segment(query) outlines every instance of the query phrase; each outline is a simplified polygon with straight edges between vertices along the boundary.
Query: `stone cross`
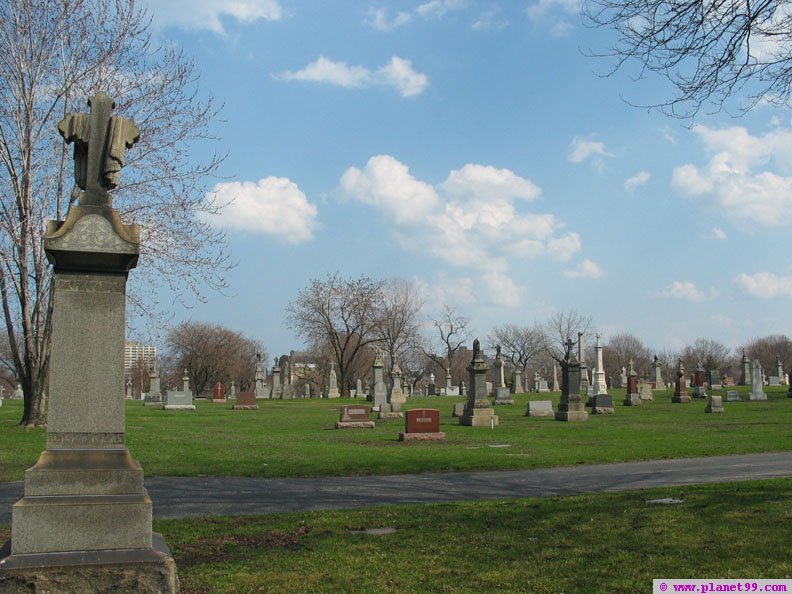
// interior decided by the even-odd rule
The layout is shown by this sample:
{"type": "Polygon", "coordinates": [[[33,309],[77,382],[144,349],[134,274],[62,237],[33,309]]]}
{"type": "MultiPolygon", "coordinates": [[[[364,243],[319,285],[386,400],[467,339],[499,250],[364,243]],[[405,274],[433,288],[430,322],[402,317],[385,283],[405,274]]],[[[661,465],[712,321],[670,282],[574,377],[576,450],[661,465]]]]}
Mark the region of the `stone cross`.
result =
{"type": "Polygon", "coordinates": [[[74,142],[74,164],[75,182],[84,191],[80,197],[80,206],[111,206],[111,199],[107,190],[117,187],[120,170],[124,165],[126,149],[130,148],[140,139],[140,131],[133,121],[112,114],[115,104],[114,100],[101,91],[87,101],[91,111],[90,115],[81,113],[67,115],[58,123],[58,129],[67,144],[74,142]]]}

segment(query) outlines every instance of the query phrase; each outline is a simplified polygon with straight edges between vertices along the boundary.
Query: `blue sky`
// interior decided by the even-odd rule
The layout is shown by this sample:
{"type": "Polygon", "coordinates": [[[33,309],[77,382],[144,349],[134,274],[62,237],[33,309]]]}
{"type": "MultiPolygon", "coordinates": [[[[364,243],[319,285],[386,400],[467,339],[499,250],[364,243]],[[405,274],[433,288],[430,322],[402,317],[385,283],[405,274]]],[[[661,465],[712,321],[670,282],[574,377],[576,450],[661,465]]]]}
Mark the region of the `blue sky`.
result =
{"type": "Polygon", "coordinates": [[[208,303],[174,311],[175,318],[218,322],[262,341],[272,354],[302,346],[284,322],[285,307],[310,280],[337,271],[344,276],[402,277],[414,280],[424,294],[429,318],[446,302],[471,319],[476,334],[483,338],[496,324],[531,324],[570,308],[591,316],[604,337],[623,331],[639,336],[651,349],[679,348],[699,337],[714,338],[734,347],[756,336],[790,332],[786,314],[792,294],[792,271],[785,228],[792,201],[792,111],[761,106],[740,119],[724,113],[684,122],[626,104],[666,99],[672,90],[659,78],[635,83],[629,70],[606,78],[611,62],[585,56],[587,50],[603,50],[613,41],[611,32],[585,27],[576,0],[501,1],[447,0],[384,1],[196,0],[186,11],[180,2],[148,0],[158,41],[178,44],[197,63],[201,93],[210,93],[226,105],[215,127],[219,145],[195,148],[229,153],[212,191],[235,202],[210,222],[226,232],[237,267],[229,274],[229,294],[207,293],[208,303]]]}

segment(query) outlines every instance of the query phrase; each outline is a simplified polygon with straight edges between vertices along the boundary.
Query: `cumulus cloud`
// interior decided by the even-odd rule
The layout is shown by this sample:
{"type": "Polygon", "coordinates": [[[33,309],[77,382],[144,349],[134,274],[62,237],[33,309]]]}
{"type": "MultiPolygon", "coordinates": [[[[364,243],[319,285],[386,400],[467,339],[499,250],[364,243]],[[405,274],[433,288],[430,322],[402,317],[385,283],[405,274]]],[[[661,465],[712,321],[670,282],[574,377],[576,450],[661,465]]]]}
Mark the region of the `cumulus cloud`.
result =
{"type": "Polygon", "coordinates": [[[510,277],[497,271],[484,273],[483,278],[489,293],[491,301],[496,305],[508,307],[514,307],[519,305],[522,291],[510,277]]]}
{"type": "Polygon", "coordinates": [[[781,297],[792,298],[792,276],[782,276],[767,272],[759,272],[752,275],[742,273],[736,278],[736,282],[745,292],[754,297],[767,299],[781,297]]]}
{"type": "Polygon", "coordinates": [[[570,278],[591,278],[593,279],[600,278],[604,272],[600,265],[588,259],[584,259],[576,269],[568,269],[563,272],[563,276],[570,278]]]}
{"type": "Polygon", "coordinates": [[[416,8],[416,12],[423,17],[427,18],[429,17],[440,18],[450,11],[457,10],[464,8],[466,4],[466,0],[430,0],[430,1],[420,5],[416,8]]]}
{"type": "Polygon", "coordinates": [[[471,25],[471,28],[475,31],[498,31],[504,29],[509,25],[509,21],[506,19],[501,17],[501,10],[499,6],[496,6],[491,9],[483,12],[477,17],[471,25]]]}
{"type": "Polygon", "coordinates": [[[661,298],[685,300],[693,302],[701,302],[716,296],[716,292],[711,289],[708,295],[699,290],[694,283],[687,281],[675,281],[658,293],[661,298]]]}
{"type": "Polygon", "coordinates": [[[346,88],[360,88],[378,85],[391,87],[400,93],[404,98],[419,95],[427,88],[429,81],[427,75],[414,71],[411,61],[394,55],[389,63],[374,71],[362,66],[352,66],[342,61],[334,61],[324,56],[320,56],[317,60],[311,63],[301,70],[294,71],[286,70],[274,76],[280,80],[324,83],[336,85],[346,88]]]}
{"type": "Polygon", "coordinates": [[[170,0],[148,0],[148,5],[151,11],[154,24],[159,27],[175,26],[186,29],[207,29],[219,34],[225,34],[221,16],[232,18],[242,23],[246,23],[261,19],[272,21],[277,21],[283,18],[283,10],[277,0],[191,0],[188,10],[181,3],[170,0]]]}
{"type": "Polygon", "coordinates": [[[502,302],[518,300],[520,294],[516,287],[505,282],[502,277],[507,275],[512,260],[534,258],[541,256],[566,261],[581,249],[580,237],[576,233],[562,230],[564,226],[553,214],[528,212],[524,210],[525,203],[538,197],[542,191],[530,180],[522,177],[510,170],[471,163],[450,172],[445,181],[435,186],[415,178],[404,164],[388,154],[371,157],[364,168],[351,167],[342,176],[339,186],[339,198],[369,205],[379,210],[398,226],[393,231],[405,249],[418,250],[454,266],[500,275],[492,278],[500,283],[502,302]]]}
{"type": "Polygon", "coordinates": [[[527,6],[525,13],[531,21],[537,24],[542,24],[552,37],[562,37],[568,35],[573,26],[569,19],[572,15],[576,15],[581,11],[582,5],[582,0],[539,0],[527,6]]]}
{"type": "Polygon", "coordinates": [[[574,163],[581,163],[593,157],[608,157],[612,156],[606,149],[604,143],[596,141],[590,138],[575,137],[571,142],[569,151],[568,160],[574,163]]]}
{"type": "Polygon", "coordinates": [[[364,23],[379,31],[392,31],[408,24],[413,20],[413,16],[410,12],[399,11],[393,18],[389,18],[386,9],[370,9],[364,23]]]}
{"type": "Polygon", "coordinates": [[[631,193],[637,188],[647,184],[651,177],[650,173],[646,171],[640,171],[626,180],[624,183],[624,188],[626,192],[631,193]]]}
{"type": "Polygon", "coordinates": [[[202,217],[214,226],[230,230],[244,231],[272,236],[286,243],[295,244],[306,242],[314,238],[313,233],[317,226],[317,207],[309,202],[306,196],[295,183],[286,178],[276,177],[267,177],[255,182],[226,182],[217,184],[207,198],[215,204],[223,205],[217,214],[203,214],[202,217]]]}
{"type": "Polygon", "coordinates": [[[714,227],[712,231],[713,235],[714,238],[720,240],[725,240],[727,239],[727,235],[725,231],[721,228],[719,227],[714,227]]]}
{"type": "Polygon", "coordinates": [[[683,194],[702,203],[716,208],[725,215],[743,223],[747,221],[761,226],[770,227],[782,225],[792,205],[792,130],[785,128],[776,128],[760,136],[753,136],[743,127],[738,126],[716,130],[698,124],[692,130],[703,142],[710,159],[705,165],[684,164],[674,169],[672,180],[673,186],[683,194]]]}

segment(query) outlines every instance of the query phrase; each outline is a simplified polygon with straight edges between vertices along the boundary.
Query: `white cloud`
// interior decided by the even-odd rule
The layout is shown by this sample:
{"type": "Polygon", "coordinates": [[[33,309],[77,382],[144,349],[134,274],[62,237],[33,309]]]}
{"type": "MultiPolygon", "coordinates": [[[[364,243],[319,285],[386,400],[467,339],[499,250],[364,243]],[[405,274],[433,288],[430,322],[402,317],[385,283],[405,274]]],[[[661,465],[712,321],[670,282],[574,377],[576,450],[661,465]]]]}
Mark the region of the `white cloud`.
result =
{"type": "Polygon", "coordinates": [[[626,192],[631,193],[636,189],[648,183],[651,177],[650,173],[646,171],[640,171],[626,180],[624,183],[624,188],[626,192]]]}
{"type": "Polygon", "coordinates": [[[570,278],[591,278],[593,279],[600,278],[604,272],[600,265],[588,259],[584,259],[577,269],[571,269],[563,271],[563,276],[570,278]]]}
{"type": "Polygon", "coordinates": [[[531,21],[537,24],[541,24],[545,30],[547,30],[552,37],[564,37],[569,35],[573,25],[567,18],[580,13],[582,6],[582,0],[538,0],[526,8],[525,13],[531,21]]]}
{"type": "Polygon", "coordinates": [[[500,17],[501,11],[500,6],[496,6],[489,10],[481,13],[474,21],[470,27],[475,31],[499,31],[507,27],[509,24],[508,20],[500,17]]]}
{"type": "Polygon", "coordinates": [[[366,24],[379,31],[391,31],[408,24],[413,20],[412,14],[402,11],[398,12],[395,17],[389,20],[386,9],[371,9],[368,14],[368,18],[363,22],[366,24]]]}
{"type": "Polygon", "coordinates": [[[713,237],[716,239],[721,240],[725,240],[727,239],[727,235],[725,231],[721,228],[719,227],[714,227],[712,231],[713,233],[713,237]]]}
{"type": "Polygon", "coordinates": [[[742,273],[736,279],[736,283],[747,293],[755,297],[769,299],[771,298],[782,297],[792,298],[792,276],[782,276],[767,272],[759,272],[752,275],[742,273]]]}
{"type": "Polygon", "coordinates": [[[604,143],[580,137],[575,137],[572,141],[570,146],[568,158],[570,162],[577,163],[583,162],[595,156],[604,157],[612,156],[606,149],[604,143]]]}
{"type": "Polygon", "coordinates": [[[207,29],[219,34],[225,34],[221,16],[233,18],[242,23],[247,23],[260,19],[272,21],[277,21],[283,18],[283,11],[277,0],[191,0],[187,9],[182,3],[171,0],[148,0],[147,3],[151,11],[153,21],[157,27],[175,26],[186,29],[207,29]]]}
{"type": "Polygon", "coordinates": [[[362,66],[351,66],[342,61],[337,62],[321,55],[317,60],[300,70],[296,71],[284,71],[274,76],[282,80],[326,83],[341,86],[345,88],[360,88],[381,85],[392,87],[404,97],[419,95],[425,90],[429,83],[427,75],[413,71],[411,61],[394,55],[388,63],[374,72],[362,66]]]}
{"type": "Polygon", "coordinates": [[[378,207],[384,211],[398,223],[413,223],[421,221],[439,208],[442,201],[432,186],[416,179],[411,175],[407,166],[387,154],[371,157],[363,170],[353,167],[349,168],[343,175],[340,181],[343,197],[378,207]]]}
{"type": "MultiPolygon", "coordinates": [[[[699,290],[694,283],[687,281],[674,281],[673,283],[662,290],[659,294],[660,298],[685,300],[693,302],[701,302],[707,300],[708,296],[699,290]]],[[[710,290],[710,297],[713,297],[717,294],[712,290],[710,290]]]]}
{"type": "Polygon", "coordinates": [[[522,291],[509,276],[499,272],[494,271],[483,274],[483,278],[489,293],[491,301],[497,305],[509,307],[515,307],[519,305],[522,291]]]}
{"type": "Polygon", "coordinates": [[[466,0],[430,0],[430,1],[420,5],[415,9],[418,14],[425,18],[431,17],[440,18],[450,11],[457,10],[464,8],[466,4],[466,0]]]}
{"type": "Polygon", "coordinates": [[[428,78],[425,74],[419,73],[413,70],[411,61],[394,56],[389,63],[378,70],[374,78],[375,81],[395,88],[402,96],[407,97],[415,96],[421,94],[425,90],[429,83],[428,78]]]}
{"type": "Polygon", "coordinates": [[[441,186],[445,193],[454,198],[467,199],[484,194],[490,199],[504,199],[521,198],[527,200],[531,200],[538,197],[541,193],[541,189],[531,181],[518,176],[508,169],[500,169],[490,166],[468,164],[459,170],[453,170],[441,186]]]}
{"type": "Polygon", "coordinates": [[[781,128],[774,129],[760,136],[753,136],[743,127],[734,127],[717,130],[698,125],[692,129],[703,142],[710,157],[709,163],[700,167],[693,164],[685,164],[675,168],[672,178],[673,186],[682,193],[703,203],[714,207],[725,215],[742,223],[749,222],[768,227],[781,226],[792,205],[792,130],[781,128]]]}
{"type": "MultiPolygon", "coordinates": [[[[414,177],[406,166],[392,156],[380,155],[371,158],[363,170],[351,166],[340,179],[339,194],[341,199],[352,200],[373,206],[395,223],[394,233],[405,249],[422,251],[451,265],[488,272],[508,273],[511,260],[545,256],[558,260],[567,260],[581,249],[579,236],[572,232],[561,233],[564,225],[551,214],[524,212],[524,202],[540,195],[540,189],[528,179],[519,176],[510,170],[470,163],[450,173],[445,181],[435,187],[414,177]]],[[[513,295],[511,289],[504,294],[513,295]]]]}
{"type": "Polygon", "coordinates": [[[256,182],[226,182],[217,184],[207,198],[216,204],[224,205],[218,214],[206,214],[202,215],[211,225],[231,230],[246,231],[274,236],[284,242],[292,244],[302,243],[314,239],[313,232],[317,226],[317,207],[309,202],[306,196],[295,183],[286,178],[268,177],[256,182]]]}

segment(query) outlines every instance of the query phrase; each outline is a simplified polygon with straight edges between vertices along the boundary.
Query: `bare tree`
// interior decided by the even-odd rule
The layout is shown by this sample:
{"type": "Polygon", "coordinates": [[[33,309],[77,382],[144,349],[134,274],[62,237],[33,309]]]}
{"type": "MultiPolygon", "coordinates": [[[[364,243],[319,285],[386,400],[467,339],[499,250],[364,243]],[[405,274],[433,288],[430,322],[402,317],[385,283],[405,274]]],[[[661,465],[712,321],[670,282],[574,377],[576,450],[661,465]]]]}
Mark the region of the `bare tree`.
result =
{"type": "Polygon", "coordinates": [[[792,365],[792,342],[786,335],[772,335],[761,338],[753,339],[738,349],[740,353],[740,358],[743,348],[751,360],[758,359],[764,369],[773,371],[768,375],[775,375],[776,363],[776,357],[780,358],[783,370],[786,372],[792,365]]]}
{"type": "Polygon", "coordinates": [[[307,287],[299,291],[296,299],[289,304],[286,310],[287,325],[292,329],[315,350],[321,351],[328,347],[338,368],[338,379],[343,397],[349,395],[350,370],[354,368],[360,354],[368,349],[369,345],[382,344],[383,302],[383,281],[364,276],[357,279],[342,279],[337,273],[323,280],[314,278],[307,287]]]}
{"type": "Polygon", "coordinates": [[[592,327],[592,318],[581,314],[577,310],[559,311],[542,325],[544,340],[544,350],[559,363],[564,359],[566,344],[569,339],[577,343],[579,333],[587,333],[592,327]]]}
{"type": "Polygon", "coordinates": [[[540,325],[536,324],[532,326],[519,326],[512,324],[506,324],[495,328],[487,338],[488,343],[493,350],[498,345],[500,345],[504,356],[512,365],[524,373],[532,359],[544,350],[544,334],[540,325]]]}
{"type": "Polygon", "coordinates": [[[217,110],[212,102],[198,99],[194,65],[172,46],[152,47],[147,32],[149,21],[133,0],[26,0],[0,3],[0,228],[0,300],[15,372],[26,396],[21,424],[37,425],[45,423],[45,391],[48,380],[51,324],[51,273],[41,245],[48,218],[62,219],[78,195],[72,181],[70,153],[57,132],[57,123],[66,113],[86,111],[86,99],[102,89],[117,100],[117,112],[135,121],[142,131],[141,140],[127,156],[125,176],[112,195],[124,222],[141,224],[141,267],[128,299],[132,310],[143,311],[144,300],[138,295],[154,293],[147,288],[166,281],[179,297],[223,284],[222,275],[227,268],[223,238],[212,231],[198,214],[215,209],[211,200],[205,200],[203,181],[216,170],[220,160],[215,157],[196,165],[192,148],[195,142],[208,140],[207,127],[217,110]]]}
{"type": "Polygon", "coordinates": [[[719,370],[728,359],[730,353],[729,348],[716,340],[700,338],[695,340],[694,344],[685,346],[682,351],[681,356],[686,370],[691,371],[695,370],[699,364],[703,365],[705,370],[719,370]]]}
{"type": "Polygon", "coordinates": [[[380,328],[383,346],[388,355],[391,368],[398,362],[400,358],[418,340],[420,325],[420,314],[424,301],[415,283],[404,279],[396,278],[386,279],[383,287],[382,320],[380,328]]]}
{"type": "Polygon", "coordinates": [[[746,101],[737,108],[743,112],[753,107],[761,100],[787,106],[792,92],[792,13],[786,3],[773,1],[757,2],[703,2],[695,0],[593,0],[585,5],[584,12],[592,24],[611,28],[617,32],[618,40],[608,51],[595,53],[615,59],[614,72],[629,62],[639,63],[639,79],[649,72],[668,78],[675,89],[673,96],[652,106],[676,117],[693,117],[706,105],[712,105],[718,112],[730,97],[743,91],[747,92],[746,101]]]}
{"type": "Polygon", "coordinates": [[[468,326],[470,322],[468,318],[457,313],[454,307],[444,303],[442,312],[438,318],[431,321],[436,333],[427,342],[418,345],[425,356],[441,368],[445,373],[447,369],[452,369],[452,376],[456,382],[462,381],[464,377],[454,377],[454,366],[455,354],[470,340],[471,336],[468,326]]]}
{"type": "Polygon", "coordinates": [[[603,361],[606,373],[610,375],[620,374],[622,368],[627,368],[629,360],[633,360],[637,372],[648,372],[652,361],[652,354],[640,339],[629,333],[619,333],[609,338],[603,349],[603,361]]]}
{"type": "Polygon", "coordinates": [[[241,390],[253,383],[257,355],[261,355],[263,362],[268,360],[267,352],[260,343],[246,337],[240,333],[216,324],[193,322],[185,322],[170,330],[166,339],[168,354],[166,358],[167,374],[171,381],[179,384],[182,373],[186,369],[196,395],[204,394],[218,382],[229,384],[233,380],[238,381],[241,390]]]}

